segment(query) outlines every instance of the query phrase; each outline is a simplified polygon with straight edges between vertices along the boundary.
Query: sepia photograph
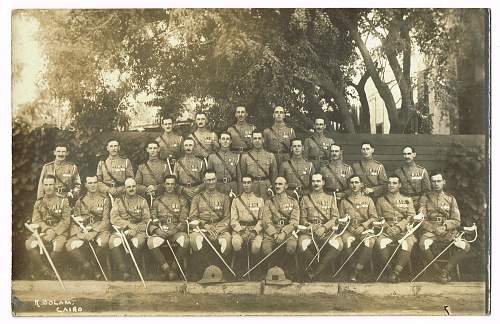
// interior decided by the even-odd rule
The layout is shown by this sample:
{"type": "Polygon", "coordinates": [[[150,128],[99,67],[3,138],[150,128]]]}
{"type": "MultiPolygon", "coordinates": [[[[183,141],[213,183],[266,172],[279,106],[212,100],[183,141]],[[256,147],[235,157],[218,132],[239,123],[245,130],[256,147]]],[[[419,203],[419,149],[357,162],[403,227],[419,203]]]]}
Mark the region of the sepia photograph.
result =
{"type": "Polygon", "coordinates": [[[66,316],[302,315],[491,315],[491,50],[490,8],[235,8],[21,9],[11,10],[11,123],[12,127],[11,312],[14,317],[66,316]]]}

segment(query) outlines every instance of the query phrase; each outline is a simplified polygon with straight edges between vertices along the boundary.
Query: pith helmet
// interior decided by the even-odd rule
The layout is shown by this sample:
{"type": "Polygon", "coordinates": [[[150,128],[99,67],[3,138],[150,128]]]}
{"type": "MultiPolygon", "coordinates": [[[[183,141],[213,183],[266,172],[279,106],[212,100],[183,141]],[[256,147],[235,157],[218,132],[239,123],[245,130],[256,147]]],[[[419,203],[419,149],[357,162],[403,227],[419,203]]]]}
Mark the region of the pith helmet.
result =
{"type": "Polygon", "coordinates": [[[274,266],[268,270],[265,281],[266,284],[275,285],[288,285],[292,283],[292,281],[286,278],[284,271],[279,267],[278,266],[274,266]]]}
{"type": "Polygon", "coordinates": [[[205,269],[202,279],[198,281],[198,283],[203,284],[216,283],[220,283],[224,282],[223,274],[221,269],[215,265],[211,265],[205,269]]]}

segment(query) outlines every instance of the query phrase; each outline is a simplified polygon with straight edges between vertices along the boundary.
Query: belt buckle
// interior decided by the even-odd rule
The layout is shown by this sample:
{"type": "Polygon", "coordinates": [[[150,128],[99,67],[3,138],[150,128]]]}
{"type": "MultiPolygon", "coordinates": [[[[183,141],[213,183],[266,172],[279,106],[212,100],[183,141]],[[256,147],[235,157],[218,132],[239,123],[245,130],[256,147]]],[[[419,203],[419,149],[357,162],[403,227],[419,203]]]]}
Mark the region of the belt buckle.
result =
{"type": "Polygon", "coordinates": [[[89,224],[93,224],[95,221],[94,217],[90,217],[89,220],[89,224]]]}
{"type": "Polygon", "coordinates": [[[353,219],[352,222],[352,224],[357,226],[359,222],[359,220],[357,219],[353,219]]]}
{"type": "Polygon", "coordinates": [[[393,219],[391,219],[395,222],[398,222],[398,217],[393,217],[393,219]]]}
{"type": "Polygon", "coordinates": [[[64,194],[64,191],[62,187],[58,187],[57,189],[57,193],[60,194],[64,194]]]}
{"type": "Polygon", "coordinates": [[[279,220],[277,224],[281,226],[285,225],[285,221],[283,220],[279,220]]]}
{"type": "Polygon", "coordinates": [[[436,217],[436,221],[439,222],[443,222],[443,218],[441,216],[437,216],[439,217],[436,217]]]}
{"type": "Polygon", "coordinates": [[[222,182],[224,183],[228,183],[229,182],[229,178],[225,177],[227,178],[222,178],[222,182]]]}
{"type": "Polygon", "coordinates": [[[302,188],[299,184],[299,186],[296,186],[295,190],[300,191],[302,190],[302,188]]]}
{"type": "Polygon", "coordinates": [[[167,225],[168,224],[172,223],[172,217],[168,217],[166,220],[167,225]]]}
{"type": "Polygon", "coordinates": [[[192,183],[186,183],[185,185],[188,187],[192,187],[192,183]]]}
{"type": "Polygon", "coordinates": [[[239,147],[238,150],[241,154],[242,153],[244,152],[244,148],[243,147],[239,147]]]}

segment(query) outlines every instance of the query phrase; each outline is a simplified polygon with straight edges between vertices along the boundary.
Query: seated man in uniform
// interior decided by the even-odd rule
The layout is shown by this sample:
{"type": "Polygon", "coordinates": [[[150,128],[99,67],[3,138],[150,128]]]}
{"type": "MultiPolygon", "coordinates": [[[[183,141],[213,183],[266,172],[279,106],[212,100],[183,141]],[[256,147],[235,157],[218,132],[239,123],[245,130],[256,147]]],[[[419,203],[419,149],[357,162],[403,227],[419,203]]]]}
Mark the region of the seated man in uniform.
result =
{"type": "MultiPolygon", "coordinates": [[[[126,237],[130,242],[130,247],[136,260],[140,260],[142,255],[144,246],[146,242],[146,225],[150,218],[150,213],[147,201],[136,193],[136,182],[132,177],[125,180],[125,195],[121,196],[115,200],[110,215],[110,220],[112,225],[119,230],[123,232],[126,237]]],[[[124,259],[124,251],[121,245],[126,246],[119,234],[115,232],[110,236],[109,245],[114,263],[122,274],[123,280],[130,280],[131,276],[127,264],[124,259]]]]}
{"type": "MultiPolygon", "coordinates": [[[[286,191],[287,185],[286,179],[282,177],[276,177],[275,184],[276,195],[265,202],[263,216],[264,232],[264,236],[262,244],[262,252],[264,256],[270,254],[275,247],[286,240],[286,259],[295,255],[297,244],[297,237],[292,235],[299,223],[300,219],[300,211],[298,202],[293,198],[287,195],[286,191]]],[[[271,258],[275,261],[268,261],[269,268],[276,264],[279,258],[276,254],[271,258]]]]}
{"type": "Polygon", "coordinates": [[[303,196],[308,194],[310,191],[310,179],[312,174],[315,173],[315,169],[312,163],[304,159],[302,141],[298,139],[291,140],[292,154],[290,158],[282,163],[279,169],[279,176],[285,177],[288,183],[287,194],[291,196],[296,196],[298,201],[303,196]]]}
{"type": "MultiPolygon", "coordinates": [[[[207,172],[204,177],[205,189],[193,198],[191,205],[189,216],[190,221],[198,221],[199,230],[204,231],[205,236],[218,248],[223,257],[227,257],[230,254],[232,249],[231,245],[230,220],[230,201],[228,196],[216,190],[216,175],[212,172],[207,172]]],[[[211,262],[208,258],[208,253],[207,248],[212,249],[209,247],[204,247],[202,234],[197,231],[192,231],[189,236],[191,248],[194,254],[193,256],[199,265],[206,266],[211,262]]]]}
{"type": "Polygon", "coordinates": [[[363,234],[378,219],[375,204],[371,198],[363,193],[363,183],[358,175],[354,175],[349,178],[350,194],[340,202],[339,211],[342,218],[349,216],[351,219],[349,226],[342,236],[344,254],[346,258],[352,254],[355,246],[364,240],[359,256],[353,263],[353,268],[349,279],[356,283],[359,274],[371,260],[372,250],[376,240],[376,237],[368,237],[372,234],[363,234]]]}
{"type": "Polygon", "coordinates": [[[260,254],[262,242],[262,216],[264,204],[264,200],[261,198],[256,196],[252,191],[252,183],[253,179],[249,176],[243,176],[242,181],[243,193],[232,201],[231,208],[231,228],[233,229],[232,236],[232,245],[235,254],[250,253],[255,256],[260,254]],[[245,249],[241,249],[243,245],[247,245],[245,249]]]}
{"type": "MultiPolygon", "coordinates": [[[[380,253],[382,264],[383,267],[389,261],[390,255],[394,252],[389,250],[388,244],[395,242],[397,246],[399,240],[406,234],[408,224],[414,221],[415,212],[411,198],[404,196],[399,193],[401,186],[401,181],[397,175],[393,175],[388,178],[387,192],[376,200],[376,205],[378,216],[384,218],[385,222],[384,232],[377,238],[376,247],[380,253]]],[[[401,248],[398,253],[395,265],[388,278],[389,281],[395,283],[399,281],[399,275],[409,261],[413,245],[417,242],[416,237],[412,234],[401,243],[401,248]]]]}
{"type": "MultiPolygon", "coordinates": [[[[71,210],[67,199],[56,194],[56,178],[52,175],[46,175],[43,180],[43,198],[36,201],[34,206],[31,224],[28,225],[31,231],[37,231],[52,260],[56,267],[61,264],[61,257],[68,235],[68,231],[70,224],[70,218],[71,210]]],[[[32,266],[32,277],[35,278],[39,277],[43,278],[54,279],[54,275],[44,262],[40,253],[39,241],[33,235],[26,240],[25,244],[28,251],[32,266]]]]}
{"type": "Polygon", "coordinates": [[[87,245],[92,244],[101,265],[104,265],[107,256],[110,233],[110,215],[111,205],[110,198],[98,192],[97,187],[97,176],[86,177],[86,182],[87,194],[76,202],[74,210],[74,218],[79,223],[73,223],[70,229],[70,238],[66,244],[66,248],[69,254],[81,267],[82,279],[88,278],[90,274],[96,279],[100,279],[102,275],[98,266],[90,249],[87,245]],[[80,224],[86,228],[81,228],[80,224]]]}
{"type": "MultiPolygon", "coordinates": [[[[434,255],[432,248],[435,242],[449,244],[454,240],[458,233],[458,229],[461,223],[460,212],[455,198],[450,194],[443,191],[446,182],[442,172],[435,172],[430,174],[430,179],[432,188],[431,192],[423,194],[420,200],[420,211],[424,216],[424,220],[421,227],[422,231],[419,240],[419,249],[424,253],[424,258],[427,263],[434,259],[434,255]]],[[[447,283],[452,279],[450,274],[455,267],[466,257],[470,250],[470,244],[464,240],[457,240],[453,247],[451,255],[445,267],[441,269],[435,261],[433,264],[434,268],[439,273],[438,280],[443,283],[447,283]]]]}
{"type": "Polygon", "coordinates": [[[99,161],[96,173],[98,181],[98,190],[104,194],[109,194],[112,198],[117,198],[125,193],[125,188],[124,183],[127,178],[133,178],[134,176],[132,165],[128,158],[119,156],[120,145],[117,139],[110,139],[107,143],[107,149],[109,156],[104,160],[99,161]]]}
{"type": "Polygon", "coordinates": [[[151,254],[160,266],[165,278],[170,280],[174,280],[178,277],[177,272],[179,270],[176,261],[170,266],[160,248],[166,244],[164,240],[169,240],[169,242],[178,244],[177,248],[174,252],[181,266],[185,265],[189,250],[189,239],[186,233],[187,224],[186,223],[188,217],[189,209],[187,201],[184,197],[176,193],[176,178],[172,175],[167,175],[164,184],[164,193],[154,201],[151,211],[152,220],[149,225],[148,232],[153,234],[147,240],[147,244],[151,254]]]}
{"type": "MultiPolygon", "coordinates": [[[[301,199],[300,206],[301,213],[300,224],[309,227],[309,230],[299,236],[299,251],[304,257],[305,264],[307,265],[318,251],[318,249],[328,238],[332,231],[336,231],[338,227],[336,224],[339,217],[339,213],[334,196],[327,194],[323,192],[324,181],[321,174],[314,174],[312,177],[313,192],[305,196],[301,199]]],[[[314,279],[320,274],[335,260],[342,250],[342,240],[339,236],[334,239],[330,239],[325,248],[320,263],[314,271],[309,275],[310,279],[314,279]]]]}

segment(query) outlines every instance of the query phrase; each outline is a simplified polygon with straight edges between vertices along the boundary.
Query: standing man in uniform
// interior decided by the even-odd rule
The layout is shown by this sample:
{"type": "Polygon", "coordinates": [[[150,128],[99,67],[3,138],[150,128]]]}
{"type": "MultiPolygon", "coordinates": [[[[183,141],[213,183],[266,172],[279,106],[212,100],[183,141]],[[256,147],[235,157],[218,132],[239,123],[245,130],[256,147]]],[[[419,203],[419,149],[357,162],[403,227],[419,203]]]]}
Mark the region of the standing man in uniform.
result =
{"type": "MultiPolygon", "coordinates": [[[[150,213],[147,201],[136,193],[136,181],[132,178],[127,178],[125,182],[125,194],[116,199],[111,210],[110,217],[111,224],[119,228],[125,234],[126,239],[130,240],[130,246],[134,255],[136,260],[140,260],[142,255],[144,246],[146,242],[146,225],[150,218],[150,213]]],[[[119,245],[125,245],[121,237],[117,233],[113,233],[110,238],[109,245],[114,264],[118,266],[118,270],[122,273],[123,280],[130,280],[131,276],[128,268],[124,259],[124,249],[119,245]]]]}
{"type": "Polygon", "coordinates": [[[241,153],[246,152],[250,150],[252,145],[252,132],[257,128],[253,125],[246,122],[248,115],[245,106],[238,106],[235,111],[236,123],[228,128],[227,132],[230,134],[232,139],[231,150],[237,153],[241,153]]]}
{"type": "Polygon", "coordinates": [[[254,130],[252,133],[252,141],[253,149],[241,156],[240,163],[241,172],[242,176],[248,175],[253,178],[253,191],[258,197],[265,198],[268,196],[271,187],[278,173],[277,163],[274,155],[271,153],[263,149],[263,136],[261,130],[254,130]]]}
{"type": "MultiPolygon", "coordinates": [[[[442,172],[435,172],[430,174],[430,179],[432,188],[432,192],[424,193],[420,199],[420,210],[424,216],[424,220],[422,224],[422,233],[419,239],[419,247],[424,254],[424,258],[427,264],[434,259],[434,254],[431,248],[434,242],[449,244],[456,236],[461,222],[460,213],[455,197],[443,191],[446,182],[442,172]]],[[[470,244],[463,240],[458,240],[453,248],[454,250],[445,267],[440,269],[436,262],[433,263],[434,269],[440,272],[438,280],[443,283],[451,281],[450,273],[467,255],[470,249],[470,244]]]]}
{"type": "MultiPolygon", "coordinates": [[[[308,231],[299,236],[299,251],[304,258],[304,264],[308,264],[317,252],[316,248],[322,246],[324,242],[332,232],[337,230],[337,223],[339,216],[335,197],[324,193],[323,188],[325,183],[321,174],[317,173],[312,176],[312,183],[313,189],[312,193],[304,196],[300,202],[300,209],[301,213],[300,224],[309,227],[308,231]]],[[[341,236],[329,241],[325,248],[326,254],[324,254],[317,268],[310,274],[310,278],[313,279],[323,272],[338,256],[342,250],[342,241],[341,236]]]]}
{"type": "Polygon", "coordinates": [[[205,165],[202,160],[194,156],[193,152],[195,145],[195,140],[188,138],[184,140],[183,146],[185,155],[178,160],[174,168],[174,174],[178,180],[178,187],[179,193],[183,195],[189,201],[191,201],[193,197],[201,191],[202,181],[205,170],[205,165]]]}
{"type": "Polygon", "coordinates": [[[160,137],[156,138],[156,142],[158,142],[160,146],[160,151],[159,155],[160,159],[166,161],[169,165],[169,174],[172,174],[175,164],[176,160],[181,156],[181,151],[183,140],[182,136],[178,135],[173,132],[173,128],[174,120],[172,117],[165,117],[162,121],[162,126],[163,132],[160,137]]]}
{"type": "Polygon", "coordinates": [[[284,108],[280,106],[276,106],[273,113],[274,123],[272,127],[265,129],[263,133],[264,143],[264,148],[268,151],[274,154],[277,162],[278,167],[284,161],[289,160],[290,154],[290,140],[296,137],[293,128],[287,127],[284,121],[285,116],[285,112],[284,108]]]}
{"type": "Polygon", "coordinates": [[[332,144],[330,147],[330,162],[325,166],[321,169],[321,173],[325,182],[325,191],[330,194],[334,194],[339,202],[348,193],[349,187],[348,179],[353,175],[353,171],[350,165],[343,162],[342,155],[342,147],[338,144],[332,144]]]}
{"type": "Polygon", "coordinates": [[[287,192],[291,197],[296,196],[299,202],[301,196],[307,195],[310,191],[310,180],[311,176],[315,171],[314,164],[304,159],[302,141],[299,139],[293,139],[291,142],[292,150],[292,154],[291,158],[285,161],[280,166],[279,175],[286,178],[288,185],[287,192]]]}
{"type": "MultiPolygon", "coordinates": [[[[414,220],[415,212],[412,199],[400,194],[401,182],[398,175],[389,176],[387,186],[388,188],[387,193],[377,199],[376,205],[378,216],[384,218],[385,222],[384,232],[376,239],[376,247],[380,253],[382,264],[385,265],[388,261],[393,251],[389,251],[388,244],[395,242],[397,246],[399,240],[406,234],[408,224],[414,220]]],[[[401,243],[401,249],[398,254],[394,267],[388,278],[390,282],[395,283],[399,281],[399,276],[401,272],[408,263],[410,259],[412,249],[417,240],[415,236],[411,235],[401,243]]]]}
{"type": "Polygon", "coordinates": [[[304,158],[312,162],[316,170],[321,170],[321,168],[327,165],[329,161],[329,152],[331,145],[335,143],[333,139],[329,138],[324,135],[324,130],[326,127],[324,118],[316,118],[314,123],[314,127],[315,131],[313,135],[305,139],[304,144],[304,158]]]}
{"type": "Polygon", "coordinates": [[[361,149],[362,158],[360,161],[353,164],[353,170],[355,175],[359,176],[364,185],[364,193],[367,195],[371,195],[374,199],[382,195],[386,186],[387,176],[383,164],[373,159],[374,147],[372,143],[368,142],[362,142],[361,149]]]}
{"type": "MultiPolygon", "coordinates": [[[[287,240],[286,247],[286,259],[295,254],[297,245],[297,238],[292,234],[299,224],[300,218],[300,211],[298,202],[294,199],[288,196],[286,192],[287,184],[285,177],[277,177],[274,183],[275,185],[276,195],[270,199],[265,201],[263,216],[264,237],[262,243],[262,252],[264,256],[269,255],[276,246],[287,240]]],[[[273,256],[274,262],[268,261],[268,264],[272,265],[277,263],[278,255],[273,256]]]]}
{"type": "Polygon", "coordinates": [[[70,230],[70,237],[66,245],[66,249],[71,257],[80,265],[83,279],[92,274],[95,279],[99,279],[102,275],[97,264],[92,265],[95,261],[87,244],[92,244],[101,264],[105,264],[106,259],[109,246],[111,201],[108,197],[98,192],[97,187],[97,176],[86,177],[85,187],[87,188],[87,194],[79,199],[76,203],[74,209],[74,216],[77,221],[85,227],[85,231],[76,223],[72,224],[70,230]]]}
{"type": "Polygon", "coordinates": [[[207,163],[207,159],[209,155],[219,149],[218,138],[216,134],[206,128],[207,120],[205,113],[197,113],[195,116],[195,120],[197,128],[193,133],[188,135],[188,138],[192,138],[195,142],[194,153],[195,156],[203,160],[207,163]]]}
{"type": "Polygon", "coordinates": [[[97,168],[98,190],[102,193],[111,195],[114,199],[125,193],[125,188],[124,183],[127,178],[133,178],[134,176],[132,165],[128,158],[119,156],[120,145],[117,139],[110,139],[107,143],[107,150],[109,154],[107,159],[99,161],[97,168]]]}
{"type": "Polygon", "coordinates": [[[232,245],[235,254],[240,254],[244,251],[253,255],[256,256],[260,253],[262,242],[262,216],[264,204],[264,200],[261,198],[256,196],[252,191],[252,184],[253,180],[251,176],[244,176],[242,179],[242,185],[243,191],[241,195],[233,200],[231,206],[231,222],[230,224],[233,231],[232,234],[232,245]],[[246,248],[242,250],[243,245],[246,245],[246,248]]]}
{"type": "MultiPolygon", "coordinates": [[[[198,220],[200,229],[206,231],[205,234],[210,241],[218,248],[223,257],[227,257],[231,252],[230,213],[230,201],[228,196],[216,190],[217,179],[214,172],[207,172],[204,177],[205,190],[196,195],[192,201],[189,216],[190,221],[198,220]]],[[[192,231],[189,236],[191,249],[196,254],[197,263],[206,266],[208,260],[208,253],[206,249],[211,247],[203,247],[203,236],[198,232],[192,231]]]]}
{"type": "Polygon", "coordinates": [[[185,265],[189,250],[189,238],[186,232],[189,209],[187,200],[182,196],[176,193],[176,178],[172,175],[167,175],[164,184],[164,193],[155,200],[151,211],[152,221],[149,226],[148,232],[153,234],[147,240],[148,247],[151,254],[159,265],[166,278],[170,280],[175,280],[178,276],[178,264],[175,262],[170,266],[160,248],[165,245],[166,240],[172,243],[177,243],[178,245],[174,252],[180,263],[185,265]]]}
{"type": "Polygon", "coordinates": [[[153,198],[160,196],[163,191],[163,185],[165,177],[170,174],[168,168],[168,163],[158,158],[160,147],[156,141],[151,141],[146,144],[146,151],[148,154],[148,160],[143,164],[139,165],[135,176],[135,180],[137,184],[137,190],[138,194],[146,198],[151,206],[153,198]]]}
{"type": "MultiPolygon", "coordinates": [[[[342,218],[350,216],[351,220],[349,226],[342,236],[343,246],[344,253],[346,257],[352,254],[354,248],[358,243],[366,237],[363,232],[371,227],[372,223],[378,220],[375,204],[371,198],[363,193],[363,183],[359,175],[354,175],[349,178],[350,194],[340,202],[339,211],[342,218]]],[[[376,239],[377,238],[373,237],[365,240],[358,257],[354,264],[350,277],[350,281],[357,282],[359,274],[371,260],[372,252],[376,239]]]]}
{"type": "Polygon", "coordinates": [[[208,157],[208,163],[207,170],[215,172],[217,179],[217,190],[225,194],[230,194],[231,192],[235,195],[237,195],[239,191],[238,184],[238,180],[240,177],[239,162],[241,154],[232,152],[229,150],[231,143],[231,136],[227,131],[220,134],[220,150],[213,153],[208,157]]]}
{"type": "MultiPolygon", "coordinates": [[[[70,224],[70,218],[71,210],[67,199],[63,197],[58,196],[56,192],[56,177],[50,174],[46,174],[42,181],[43,187],[43,197],[36,201],[34,206],[31,224],[29,224],[31,230],[39,233],[42,240],[54,264],[57,267],[61,260],[61,255],[68,236],[68,231],[70,224]]],[[[55,277],[43,261],[40,252],[39,243],[33,234],[26,240],[25,245],[28,251],[32,264],[32,275],[36,276],[34,272],[37,271],[42,278],[54,279],[55,277]]]]}
{"type": "Polygon", "coordinates": [[[416,164],[414,160],[416,156],[416,153],[413,147],[409,146],[405,146],[402,150],[404,162],[402,166],[395,170],[395,174],[401,179],[401,193],[408,197],[412,198],[416,210],[419,210],[419,200],[421,195],[431,190],[430,181],[427,170],[423,167],[416,164]]]}
{"type": "Polygon", "coordinates": [[[49,174],[54,176],[56,181],[56,191],[59,195],[72,198],[77,199],[79,195],[81,182],[77,166],[71,162],[65,161],[68,154],[68,149],[66,144],[56,144],[53,152],[55,157],[55,160],[44,165],[41,172],[37,193],[37,199],[41,199],[43,197],[44,193],[43,179],[49,174]]]}

